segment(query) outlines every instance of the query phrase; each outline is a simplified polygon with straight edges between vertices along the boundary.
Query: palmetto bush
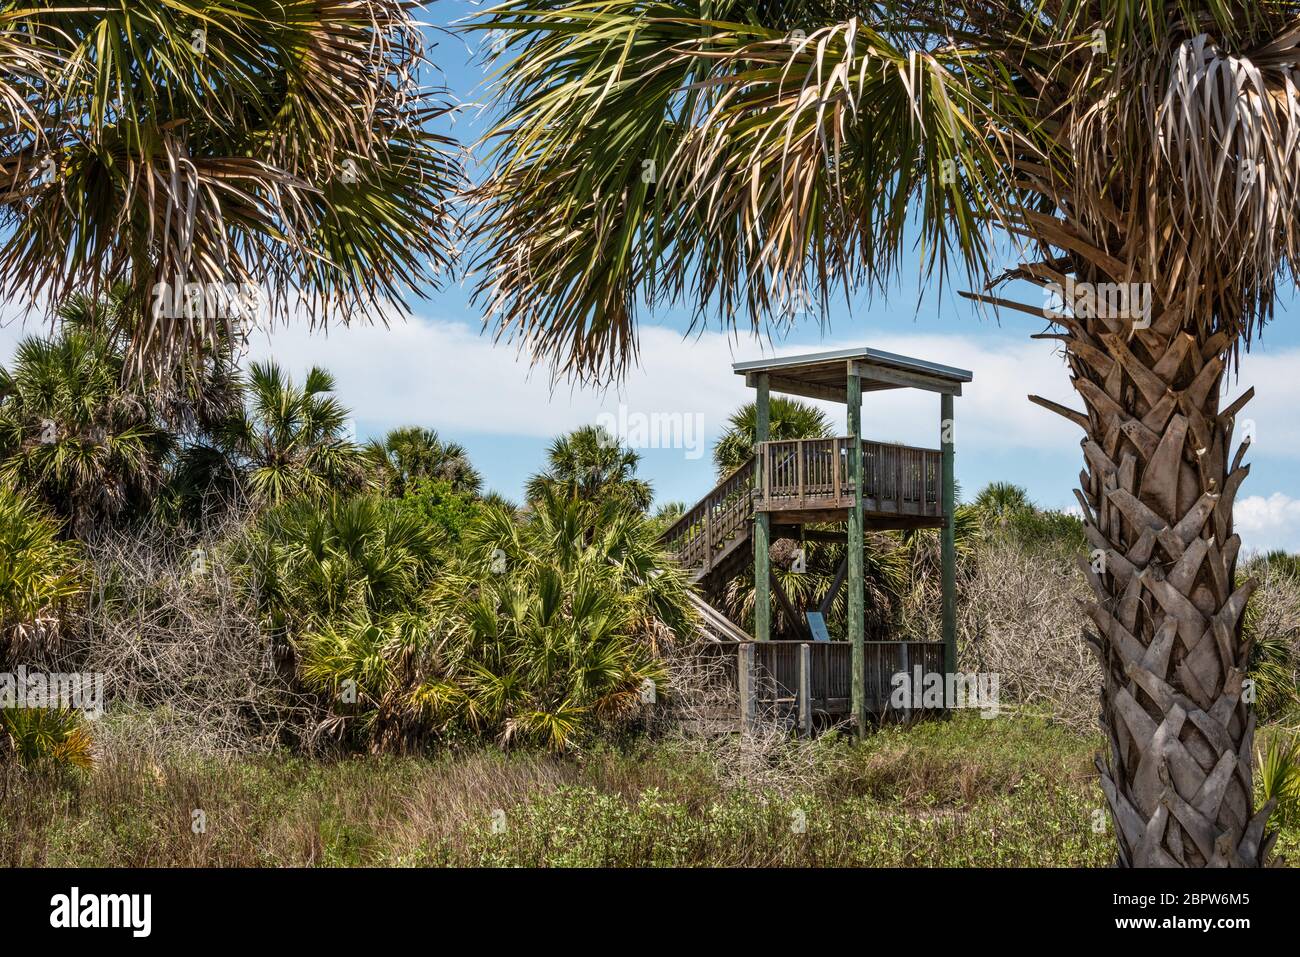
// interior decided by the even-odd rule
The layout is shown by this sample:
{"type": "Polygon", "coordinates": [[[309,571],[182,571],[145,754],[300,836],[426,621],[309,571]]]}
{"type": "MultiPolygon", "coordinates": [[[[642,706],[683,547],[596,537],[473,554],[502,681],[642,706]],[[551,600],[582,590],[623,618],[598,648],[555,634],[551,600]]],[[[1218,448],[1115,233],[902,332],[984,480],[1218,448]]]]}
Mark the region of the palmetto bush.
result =
{"type": "MultiPolygon", "coordinates": [[[[9,669],[20,657],[49,651],[66,628],[70,602],[82,591],[80,548],[58,538],[59,523],[42,508],[0,480],[0,669],[9,669]]],[[[77,712],[19,706],[0,709],[0,762],[9,754],[28,767],[88,767],[92,764],[89,729],[77,712]]]]}
{"type": "Polygon", "coordinates": [[[437,528],[404,504],[371,496],[331,499],[321,505],[302,498],[270,510],[237,552],[265,628],[304,686],[320,695],[327,714],[325,727],[377,749],[407,740],[414,731],[405,702],[414,678],[416,661],[426,646],[429,595],[436,571],[445,558],[437,528]]]}
{"type": "Polygon", "coordinates": [[[358,615],[381,617],[418,610],[421,597],[427,592],[443,556],[435,531],[415,514],[396,503],[369,496],[332,499],[320,505],[301,498],[270,510],[238,553],[268,630],[291,646],[324,623],[358,615]]]}
{"type": "Polygon", "coordinates": [[[81,591],[79,554],[76,546],[60,540],[58,522],[36,503],[0,480],[0,666],[6,666],[13,656],[38,644],[51,644],[60,635],[66,616],[66,605],[81,591]]]}
{"type": "Polygon", "coordinates": [[[1263,719],[1276,719],[1300,707],[1300,577],[1295,566],[1295,556],[1278,552],[1250,557],[1239,571],[1241,578],[1251,577],[1260,583],[1248,604],[1244,622],[1245,634],[1251,643],[1250,677],[1254,682],[1256,705],[1263,719]]]}
{"type": "Polygon", "coordinates": [[[86,770],[94,765],[90,730],[83,717],[75,710],[15,707],[0,710],[0,757],[8,750],[24,766],[40,770],[70,767],[86,770]]]}
{"type": "Polygon", "coordinates": [[[418,694],[433,713],[457,716],[469,729],[494,736],[501,743],[539,744],[559,752],[579,746],[597,731],[630,720],[667,693],[662,652],[688,630],[691,620],[685,579],[658,546],[654,523],[636,510],[616,502],[595,503],[564,498],[546,491],[535,504],[531,517],[519,524],[507,509],[491,508],[465,532],[466,556],[438,583],[435,596],[436,626],[441,636],[436,661],[439,678],[423,685],[418,694]]]}
{"type": "Polygon", "coordinates": [[[684,578],[659,549],[653,521],[625,505],[571,500],[546,492],[523,522],[509,506],[489,505],[462,530],[460,548],[451,555],[441,535],[405,503],[369,497],[330,501],[323,508],[301,500],[270,512],[240,554],[267,628],[278,637],[302,684],[320,696],[328,714],[324,724],[351,742],[379,751],[486,736],[504,745],[527,744],[563,751],[579,746],[602,728],[622,727],[667,691],[661,652],[691,625],[684,578]]]}

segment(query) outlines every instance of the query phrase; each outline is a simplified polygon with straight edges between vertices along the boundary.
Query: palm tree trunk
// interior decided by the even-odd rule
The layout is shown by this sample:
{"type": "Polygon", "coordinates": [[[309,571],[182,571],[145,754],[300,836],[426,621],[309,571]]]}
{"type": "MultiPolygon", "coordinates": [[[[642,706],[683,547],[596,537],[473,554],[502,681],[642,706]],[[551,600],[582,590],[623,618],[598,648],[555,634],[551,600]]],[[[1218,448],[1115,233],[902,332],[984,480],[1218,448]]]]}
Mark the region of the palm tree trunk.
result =
{"type": "Polygon", "coordinates": [[[1097,599],[1086,608],[1097,631],[1085,630],[1104,663],[1101,723],[1109,741],[1109,760],[1097,762],[1117,833],[1120,866],[1259,866],[1277,835],[1264,833],[1272,802],[1257,813],[1252,812],[1253,695],[1243,685],[1250,650],[1242,635],[1242,616],[1255,581],[1234,581],[1240,538],[1233,533],[1233,500],[1250,467],[1241,464],[1249,439],[1229,458],[1234,420],[1254,390],[1220,411],[1220,391],[1233,341],[1225,334],[1197,337],[1184,317],[1169,309],[1147,329],[1135,328],[1131,320],[1063,317],[1060,321],[1075,388],[1087,406],[1087,417],[1039,399],[1085,428],[1084,465],[1079,496],[1093,553],[1085,568],[1097,599]]]}

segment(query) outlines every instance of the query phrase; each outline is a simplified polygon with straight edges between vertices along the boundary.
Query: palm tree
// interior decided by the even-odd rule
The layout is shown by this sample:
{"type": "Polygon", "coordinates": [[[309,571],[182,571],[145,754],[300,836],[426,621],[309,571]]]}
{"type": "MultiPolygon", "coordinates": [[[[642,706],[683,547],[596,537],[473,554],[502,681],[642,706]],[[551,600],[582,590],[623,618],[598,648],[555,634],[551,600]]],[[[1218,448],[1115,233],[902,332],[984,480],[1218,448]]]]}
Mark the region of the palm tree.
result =
{"type": "Polygon", "coordinates": [[[1230,438],[1250,392],[1222,404],[1226,373],[1272,312],[1278,277],[1294,276],[1300,194],[1300,100],[1294,95],[1300,28],[1296,4],[1271,0],[975,0],[891,0],[855,5],[719,0],[614,0],[593,4],[509,0],[481,16],[476,27],[499,30],[503,116],[491,132],[494,164],[477,194],[478,294],[504,334],[574,376],[603,377],[634,359],[637,303],[692,307],[698,317],[760,329],[812,307],[824,313],[832,293],[887,289],[920,229],[923,275],[943,277],[957,263],[986,288],[975,297],[1037,318],[1064,352],[1082,410],[1035,399],[1083,431],[1084,467],[1079,496],[1093,560],[1089,635],[1103,663],[1102,714],[1109,755],[1099,766],[1123,865],[1259,865],[1269,853],[1268,805],[1253,808],[1251,756],[1254,720],[1243,682],[1250,656],[1240,625],[1253,582],[1237,582],[1233,502],[1248,471],[1230,438]],[[1038,288],[1024,303],[991,292],[1014,279],[1038,288]],[[1019,262],[1003,272],[992,264],[1010,247],[1019,262]]]}
{"type": "Polygon", "coordinates": [[[233,415],[215,427],[209,440],[186,447],[177,470],[187,477],[188,485],[205,492],[216,489],[246,489],[255,502],[274,505],[299,496],[320,501],[333,493],[359,490],[366,484],[365,453],[347,436],[348,411],[334,394],[335,382],[331,374],[317,366],[310,369],[301,387],[275,362],[253,362],[242,388],[243,406],[233,415]]]}
{"type": "Polygon", "coordinates": [[[169,0],[94,0],[77,5],[3,5],[0,20],[0,286],[6,298],[58,302],[73,290],[103,291],[121,283],[144,322],[132,339],[131,370],[156,370],[218,350],[249,315],[211,296],[233,289],[269,321],[287,318],[301,306],[315,318],[382,318],[388,306],[434,283],[452,258],[456,231],[450,199],[463,180],[455,144],[432,127],[453,109],[428,80],[424,33],[411,4],[398,0],[323,4],[302,0],[174,3],[169,0]],[[153,308],[197,288],[204,308],[153,308]]]}
{"type": "Polygon", "coordinates": [[[554,440],[548,450],[548,466],[546,470],[530,478],[526,486],[526,494],[530,503],[542,500],[547,492],[575,500],[620,502],[642,512],[649,508],[653,500],[653,490],[649,483],[634,476],[641,457],[638,453],[622,446],[612,434],[600,426],[585,426],[554,440]]]}
{"type": "Polygon", "coordinates": [[[120,384],[125,358],[118,339],[106,330],[77,323],[81,303],[75,301],[65,307],[67,320],[51,339],[29,336],[19,342],[10,369],[0,368],[0,476],[37,496],[60,517],[68,521],[71,533],[83,539],[102,523],[136,518],[146,513],[163,480],[164,468],[173,447],[173,437],[158,424],[156,394],[120,384]]]}
{"type": "Polygon", "coordinates": [[[367,458],[381,486],[400,496],[415,482],[421,479],[430,479],[448,482],[455,493],[478,493],[482,487],[482,478],[472,465],[464,447],[456,443],[444,443],[434,430],[413,426],[390,430],[383,440],[371,440],[365,447],[367,458]]]}
{"type": "Polygon", "coordinates": [[[1013,483],[1003,482],[993,482],[980,491],[972,504],[983,518],[994,524],[1005,525],[1013,516],[1034,509],[1026,489],[1013,483]]]}
{"type": "MultiPolygon", "coordinates": [[[[831,436],[831,426],[824,412],[809,404],[782,396],[772,396],[769,403],[769,436],[772,441],[784,441],[807,438],[821,438],[831,436]]],[[[756,408],[754,402],[743,404],[730,418],[727,428],[715,446],[713,456],[716,469],[720,478],[727,476],[751,457],[754,452],[756,428],[756,408]]]]}

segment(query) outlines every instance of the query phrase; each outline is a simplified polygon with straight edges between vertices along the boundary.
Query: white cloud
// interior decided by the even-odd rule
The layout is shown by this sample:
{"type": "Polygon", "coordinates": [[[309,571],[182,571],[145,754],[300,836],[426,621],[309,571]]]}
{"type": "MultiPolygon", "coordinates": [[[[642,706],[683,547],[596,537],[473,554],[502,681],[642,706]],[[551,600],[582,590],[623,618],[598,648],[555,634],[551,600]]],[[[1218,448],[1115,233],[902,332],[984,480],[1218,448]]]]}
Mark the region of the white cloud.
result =
{"type": "Polygon", "coordinates": [[[1251,548],[1260,549],[1284,548],[1294,550],[1300,540],[1300,500],[1278,491],[1266,497],[1249,496],[1237,499],[1234,509],[1234,521],[1236,529],[1251,548]]]}
{"type": "MultiPolygon", "coordinates": [[[[678,412],[703,414],[706,434],[716,436],[735,407],[753,396],[730,364],[763,355],[757,347],[714,332],[686,339],[673,330],[651,326],[642,331],[640,363],[621,385],[604,390],[551,386],[545,369],[531,370],[509,345],[496,345],[466,323],[414,321],[382,327],[336,328],[326,335],[293,326],[253,344],[253,357],[271,356],[295,371],[319,363],[336,374],[341,394],[360,420],[374,429],[412,421],[431,423],[446,431],[546,437],[594,420],[602,412],[616,412],[621,403],[634,412],[678,412]]],[[[1068,383],[1061,361],[1039,342],[1013,343],[975,336],[889,335],[869,338],[870,346],[972,369],[976,380],[957,402],[957,432],[962,444],[1007,451],[1030,448],[1077,452],[1077,434],[1057,418],[1025,401],[1031,390],[1068,402],[1068,383]]],[[[903,390],[869,395],[864,403],[865,428],[882,438],[932,443],[938,435],[938,401],[935,396],[903,390]]],[[[779,355],[845,347],[849,342],[822,342],[783,346],[779,355]]],[[[836,424],[844,420],[844,406],[820,402],[836,424]]]]}

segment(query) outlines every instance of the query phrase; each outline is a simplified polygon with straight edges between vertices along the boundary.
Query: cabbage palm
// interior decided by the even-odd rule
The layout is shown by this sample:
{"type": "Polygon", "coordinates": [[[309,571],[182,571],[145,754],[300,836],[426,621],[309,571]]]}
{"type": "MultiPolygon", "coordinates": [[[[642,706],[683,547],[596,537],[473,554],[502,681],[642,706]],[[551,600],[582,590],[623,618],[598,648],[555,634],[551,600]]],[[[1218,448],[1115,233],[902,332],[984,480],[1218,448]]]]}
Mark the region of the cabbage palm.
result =
{"type": "Polygon", "coordinates": [[[321,500],[336,492],[358,490],[366,483],[364,452],[347,435],[348,411],[334,394],[335,382],[331,374],[318,367],[311,368],[300,386],[275,362],[253,362],[243,389],[243,407],[215,429],[210,444],[196,444],[186,450],[181,467],[196,471],[205,470],[212,476],[229,475],[257,502],[274,505],[298,496],[321,500]]]}
{"type": "Polygon", "coordinates": [[[613,435],[600,426],[585,426],[555,439],[547,451],[547,469],[530,478],[525,488],[529,503],[541,500],[548,491],[573,500],[600,501],[616,501],[643,512],[649,508],[653,500],[653,490],[649,483],[635,476],[640,457],[638,453],[621,445],[613,435]]]}
{"type": "Polygon", "coordinates": [[[371,440],[365,447],[366,457],[380,484],[400,497],[418,479],[433,479],[449,483],[453,491],[478,493],[482,486],[482,478],[473,466],[464,447],[455,442],[443,442],[436,431],[422,427],[410,426],[390,430],[382,440],[371,440]]]}
{"type": "Polygon", "coordinates": [[[1268,805],[1253,808],[1251,752],[1255,721],[1243,682],[1250,652],[1240,624],[1253,583],[1234,580],[1240,539],[1233,531],[1233,501],[1249,469],[1230,445],[1235,421],[1252,393],[1221,402],[1228,368],[1272,314],[1277,280],[1293,275],[1300,207],[1300,6],[1281,0],[881,0],[861,4],[715,0],[511,0],[482,15],[477,25],[503,34],[502,117],[490,134],[492,168],[478,195],[479,292],[502,334],[572,375],[601,377],[635,358],[637,304],[690,307],[698,317],[760,330],[860,288],[887,289],[919,229],[923,274],[941,277],[957,264],[986,287],[976,297],[1037,318],[1063,350],[1082,409],[1037,400],[1083,432],[1084,466],[1078,496],[1093,554],[1090,636],[1103,662],[1102,716],[1109,749],[1100,769],[1123,865],[1259,865],[1269,854],[1268,805]],[[1023,303],[994,289],[1013,280],[1039,288],[1023,303]],[[1004,272],[993,265],[1008,250],[1018,261],[1004,272]]]}
{"type": "Polygon", "coordinates": [[[972,504],[987,520],[1004,525],[1013,515],[1032,509],[1033,505],[1026,491],[1023,487],[1007,482],[993,482],[980,491],[972,504]]]}
{"type": "Polygon", "coordinates": [[[157,369],[212,352],[239,329],[233,310],[155,310],[157,284],[224,286],[258,291],[262,319],[286,319],[302,306],[316,320],[380,317],[431,283],[448,263],[455,243],[450,198],[462,181],[454,143],[433,129],[452,109],[438,90],[429,88],[425,41],[412,4],[399,0],[322,3],[311,0],[91,0],[87,3],[22,4],[5,1],[0,8],[0,289],[11,299],[58,302],[70,291],[124,287],[135,311],[147,318],[133,337],[131,369],[157,369]]]}
{"type": "Polygon", "coordinates": [[[173,437],[159,425],[156,393],[120,384],[126,358],[118,339],[106,329],[64,321],[52,338],[29,336],[19,341],[10,367],[0,369],[0,476],[37,496],[67,522],[72,533],[84,538],[105,522],[129,519],[144,514],[162,481],[165,466],[173,446],[173,437]]]}
{"type": "MultiPolygon", "coordinates": [[[[824,412],[814,406],[783,396],[772,396],[769,401],[769,439],[775,441],[826,437],[831,435],[831,426],[824,412]]],[[[741,406],[728,420],[728,426],[714,447],[714,464],[720,478],[725,477],[748,460],[754,453],[756,426],[756,410],[753,401],[741,406]]]]}

